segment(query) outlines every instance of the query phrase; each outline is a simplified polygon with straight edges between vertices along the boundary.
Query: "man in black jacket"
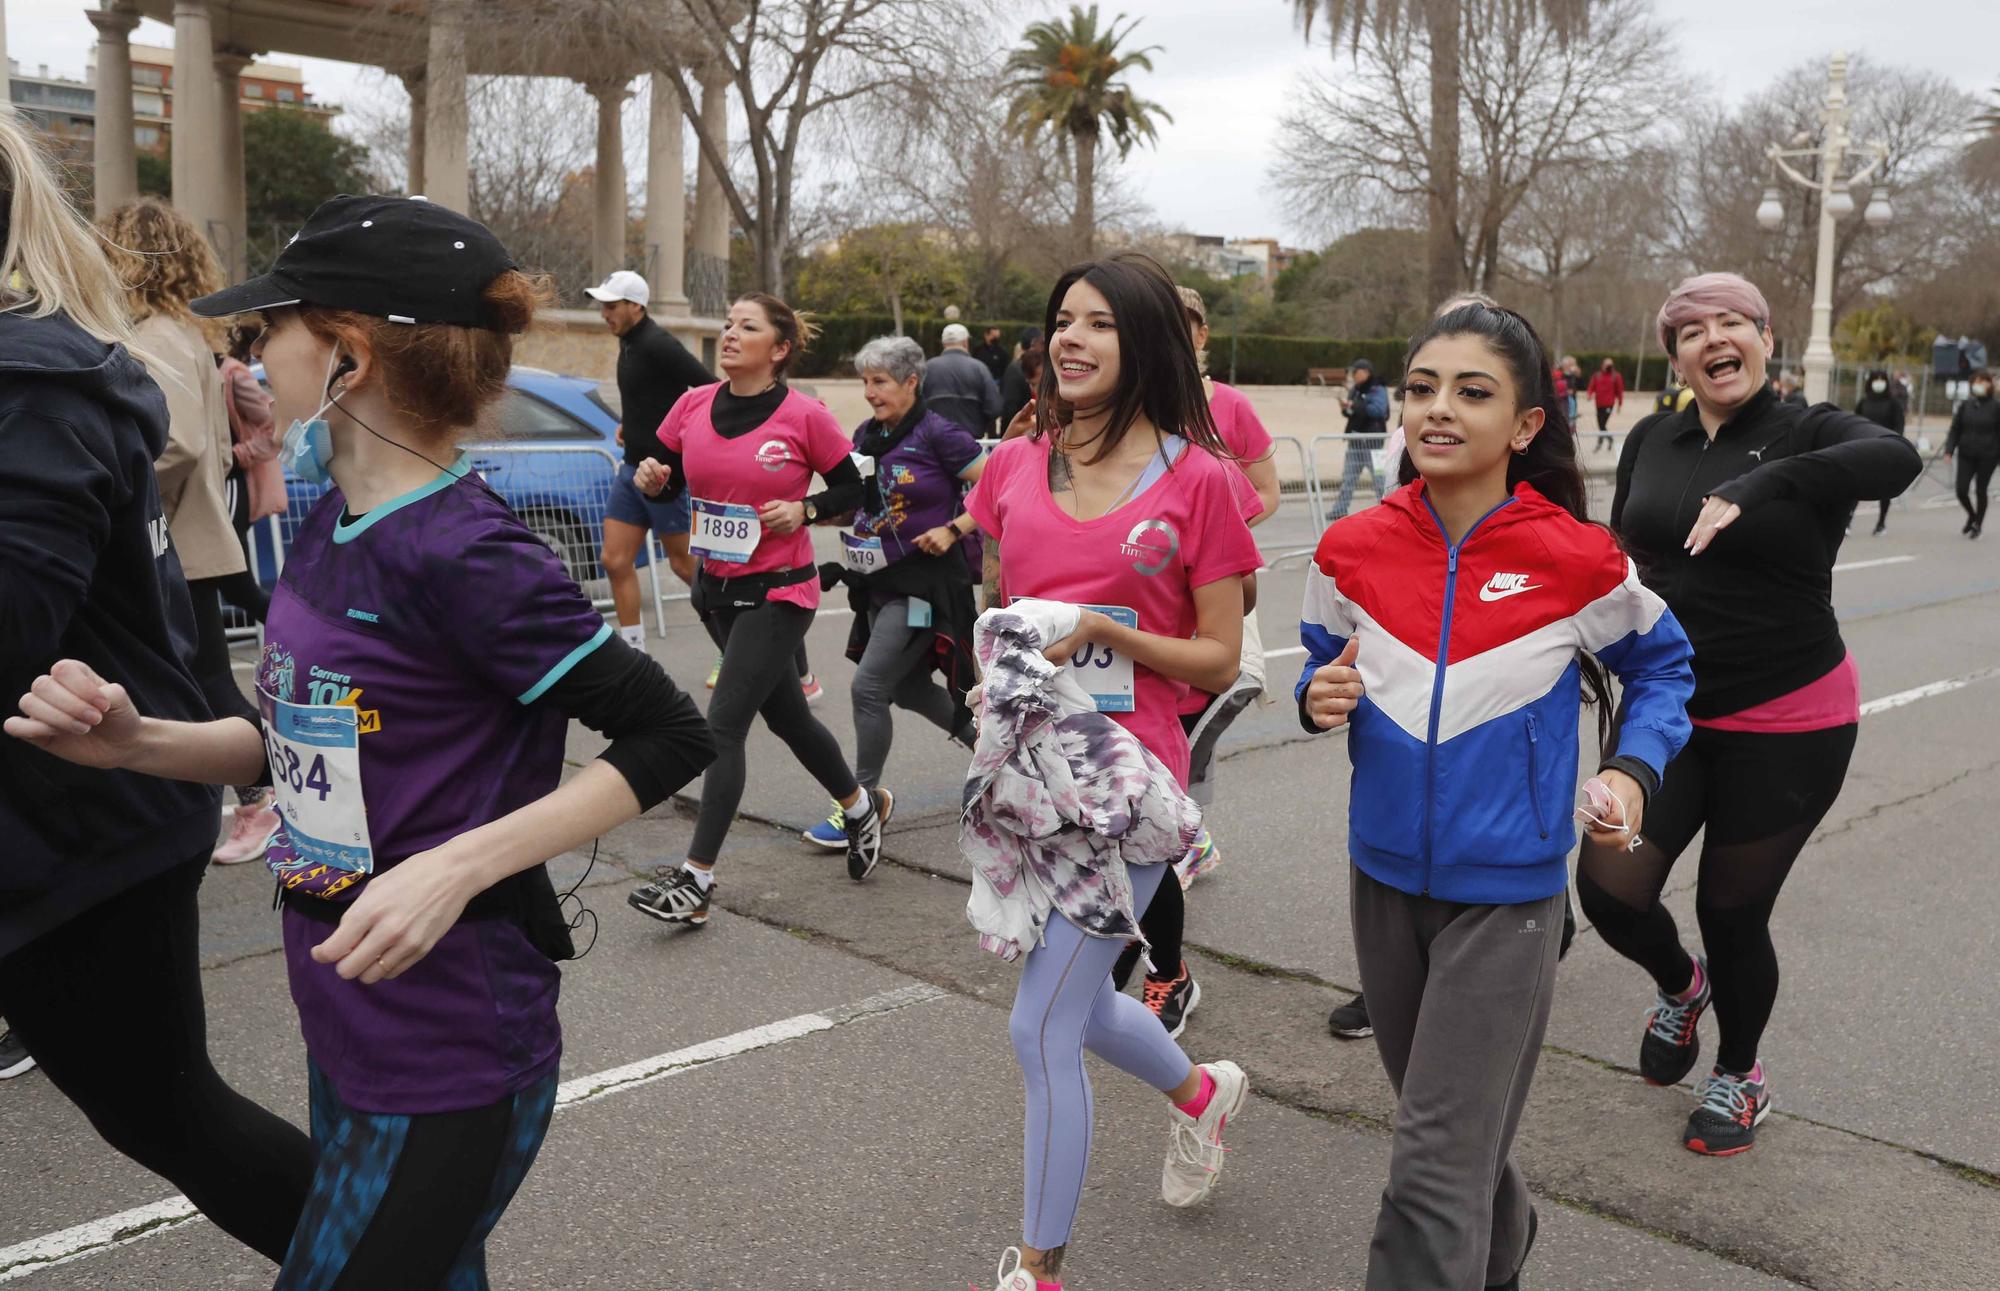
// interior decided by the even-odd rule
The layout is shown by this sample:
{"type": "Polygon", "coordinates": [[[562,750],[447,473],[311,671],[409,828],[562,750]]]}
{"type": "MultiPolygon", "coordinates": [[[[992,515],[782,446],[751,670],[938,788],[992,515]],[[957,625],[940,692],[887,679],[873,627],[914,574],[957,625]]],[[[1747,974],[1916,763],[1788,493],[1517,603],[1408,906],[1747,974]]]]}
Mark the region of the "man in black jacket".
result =
{"type": "Polygon", "coordinates": [[[660,459],[665,449],[655,433],[676,401],[690,388],[713,383],[716,379],[678,340],[653,321],[646,309],[650,287],[639,274],[623,270],[612,273],[601,286],[585,289],[621,345],[616,373],[621,405],[620,441],[626,459],[617,469],[606,511],[601,557],[611,589],[622,636],[637,648],[644,648],[643,616],[635,564],[648,527],[658,535],[674,574],[692,587],[697,564],[690,551],[690,505],[685,493],[673,502],[658,502],[643,496],[631,483],[637,466],[649,458],[660,459]]]}

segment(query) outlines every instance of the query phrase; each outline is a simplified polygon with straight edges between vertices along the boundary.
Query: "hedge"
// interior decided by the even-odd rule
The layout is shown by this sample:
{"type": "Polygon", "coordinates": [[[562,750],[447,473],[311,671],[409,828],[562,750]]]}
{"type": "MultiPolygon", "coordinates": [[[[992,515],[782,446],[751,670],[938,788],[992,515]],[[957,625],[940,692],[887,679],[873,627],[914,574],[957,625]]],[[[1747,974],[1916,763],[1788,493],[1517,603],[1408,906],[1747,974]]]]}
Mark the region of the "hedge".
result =
{"type": "MultiPolygon", "coordinates": [[[[1231,333],[1212,331],[1209,343],[1209,368],[1214,375],[1228,380],[1233,364],[1236,383],[1250,385],[1304,385],[1309,369],[1347,367],[1357,358],[1368,357],[1380,377],[1393,380],[1400,375],[1407,338],[1348,339],[1246,333],[1235,336],[1233,357],[1231,333]]],[[[831,314],[816,317],[822,333],[794,369],[800,377],[852,375],[851,357],[870,339],[895,333],[893,316],[886,314],[831,314]]],[[[1609,356],[1626,378],[1628,389],[1642,388],[1635,376],[1639,362],[1630,352],[1571,351],[1588,377],[1609,356]]],[[[921,342],[927,354],[938,354],[947,320],[935,315],[905,315],[904,331],[921,342]]],[[[1011,348],[1024,328],[1041,326],[1039,320],[973,320],[966,323],[976,343],[987,326],[1000,327],[1004,344],[1011,348]]],[[[1657,354],[1645,355],[1644,388],[1657,388],[1664,376],[1664,357],[1657,354]]]]}

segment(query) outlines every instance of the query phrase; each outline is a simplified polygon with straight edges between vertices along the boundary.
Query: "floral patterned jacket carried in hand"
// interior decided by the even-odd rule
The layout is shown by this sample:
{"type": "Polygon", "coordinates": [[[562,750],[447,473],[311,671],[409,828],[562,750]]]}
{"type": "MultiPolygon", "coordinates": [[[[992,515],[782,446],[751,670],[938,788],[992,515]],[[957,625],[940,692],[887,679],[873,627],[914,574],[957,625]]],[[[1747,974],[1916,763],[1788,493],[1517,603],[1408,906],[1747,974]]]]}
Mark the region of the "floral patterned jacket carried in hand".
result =
{"type": "Polygon", "coordinates": [[[1181,790],[1168,768],[1121,725],[1096,711],[1068,668],[1049,662],[1043,651],[1075,630],[1080,609],[1062,602],[1026,599],[982,613],[974,629],[974,648],[984,676],[978,740],[965,788],[960,846],[971,867],[973,883],[967,911],[984,947],[1010,961],[1040,941],[1053,908],[1089,935],[1121,939],[1140,937],[1127,866],[1173,862],[1183,855],[1200,831],[1200,808],[1181,790]]]}

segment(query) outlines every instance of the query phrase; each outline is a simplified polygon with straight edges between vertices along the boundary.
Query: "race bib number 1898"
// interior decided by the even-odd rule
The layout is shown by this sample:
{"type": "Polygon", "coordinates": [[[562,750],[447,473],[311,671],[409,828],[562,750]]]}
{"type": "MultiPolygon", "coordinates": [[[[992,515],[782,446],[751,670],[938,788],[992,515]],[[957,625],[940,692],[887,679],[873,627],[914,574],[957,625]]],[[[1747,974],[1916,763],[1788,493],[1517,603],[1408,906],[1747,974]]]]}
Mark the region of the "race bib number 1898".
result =
{"type": "Polygon", "coordinates": [[[751,560],[761,538],[761,524],[756,510],[746,505],[713,502],[694,498],[692,505],[693,529],[689,548],[693,554],[711,562],[742,564],[751,560]]]}

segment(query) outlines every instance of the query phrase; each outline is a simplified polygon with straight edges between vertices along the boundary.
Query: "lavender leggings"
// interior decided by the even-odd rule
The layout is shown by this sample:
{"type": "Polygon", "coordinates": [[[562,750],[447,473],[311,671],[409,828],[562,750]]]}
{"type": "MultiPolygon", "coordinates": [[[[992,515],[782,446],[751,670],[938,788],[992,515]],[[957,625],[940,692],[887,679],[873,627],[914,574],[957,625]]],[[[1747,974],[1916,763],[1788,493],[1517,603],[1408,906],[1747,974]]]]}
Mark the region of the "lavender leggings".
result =
{"type": "MultiPolygon", "coordinates": [[[[1136,999],[1115,992],[1109,974],[1125,942],[1087,935],[1059,914],[1049,922],[1043,944],[1028,953],[1010,1020],[1010,1032],[1026,1088],[1024,1243],[1043,1251],[1067,1244],[1085,1179],[1094,1119],[1091,1089],[1082,1058],[1086,1050],[1165,1093],[1186,1080],[1192,1065],[1155,1015],[1136,999]]],[[[1149,905],[1168,867],[1155,865],[1130,868],[1135,913],[1149,905]]]]}

